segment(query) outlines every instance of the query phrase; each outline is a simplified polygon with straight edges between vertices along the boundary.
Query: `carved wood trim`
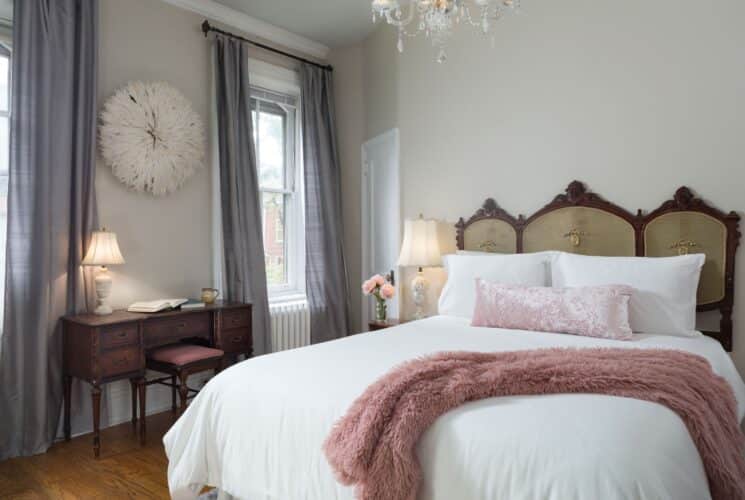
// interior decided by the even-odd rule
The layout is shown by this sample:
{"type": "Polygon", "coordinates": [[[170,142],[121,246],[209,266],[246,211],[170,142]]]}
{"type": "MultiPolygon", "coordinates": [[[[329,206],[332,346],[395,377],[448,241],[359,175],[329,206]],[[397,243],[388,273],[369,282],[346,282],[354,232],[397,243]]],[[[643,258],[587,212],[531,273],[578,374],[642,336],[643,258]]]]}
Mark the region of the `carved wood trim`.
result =
{"type": "MultiPolygon", "coordinates": [[[[464,239],[465,230],[467,227],[481,220],[499,220],[507,223],[517,230],[517,228],[520,222],[499,206],[494,199],[490,198],[483,203],[482,207],[478,210],[466,221],[461,217],[456,224],[457,232],[456,236],[458,249],[463,250],[465,243],[464,239]]],[[[518,253],[521,251],[518,247],[518,253]]]]}
{"type": "Polygon", "coordinates": [[[522,215],[515,217],[503,209],[491,197],[467,220],[461,217],[456,225],[456,241],[458,250],[465,250],[465,231],[472,224],[479,221],[491,219],[505,222],[512,226],[517,236],[516,248],[518,253],[523,253],[523,231],[526,226],[538,218],[555,210],[568,207],[589,207],[604,211],[624,219],[633,227],[636,240],[636,256],[643,256],[645,252],[644,230],[651,221],[662,215],[672,212],[700,212],[722,222],[727,230],[725,282],[725,298],[716,303],[698,306],[698,311],[719,310],[721,315],[720,332],[703,332],[707,335],[719,340],[727,351],[732,351],[732,312],[734,305],[735,259],[741,236],[739,228],[740,216],[734,212],[726,213],[706,203],[703,199],[696,197],[688,187],[680,187],[675,193],[672,199],[664,202],[660,207],[646,215],[641,209],[634,214],[588,190],[582,182],[575,180],[569,184],[564,193],[559,194],[548,204],[527,218],[522,215]]]}
{"type": "Polygon", "coordinates": [[[696,197],[690,188],[684,186],[677,189],[672,199],[666,201],[659,207],[644,217],[641,232],[637,240],[644,244],[644,230],[650,222],[663,215],[676,212],[698,212],[709,216],[721,222],[726,227],[727,237],[725,252],[725,289],[724,298],[718,302],[698,306],[697,311],[704,311],[719,310],[721,315],[719,332],[703,332],[707,335],[719,340],[727,351],[731,351],[733,342],[733,332],[732,313],[734,304],[735,265],[737,248],[739,247],[741,235],[739,228],[740,216],[734,211],[727,213],[706,203],[703,199],[696,197]]]}

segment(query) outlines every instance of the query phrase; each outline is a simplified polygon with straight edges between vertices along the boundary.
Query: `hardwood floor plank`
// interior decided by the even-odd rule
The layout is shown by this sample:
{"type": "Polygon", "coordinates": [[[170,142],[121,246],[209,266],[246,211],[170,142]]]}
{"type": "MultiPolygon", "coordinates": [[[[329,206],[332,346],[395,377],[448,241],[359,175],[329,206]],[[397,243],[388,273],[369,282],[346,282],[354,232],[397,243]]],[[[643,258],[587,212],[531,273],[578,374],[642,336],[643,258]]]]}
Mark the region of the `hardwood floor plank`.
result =
{"type": "Polygon", "coordinates": [[[68,442],[56,443],[46,454],[0,462],[0,499],[38,500],[121,499],[169,499],[167,483],[167,460],[161,441],[163,436],[175,420],[173,413],[168,412],[147,417],[148,435],[146,445],[140,446],[137,435],[130,422],[101,431],[101,458],[97,460],[93,457],[91,435],[80,436],[68,442]]]}

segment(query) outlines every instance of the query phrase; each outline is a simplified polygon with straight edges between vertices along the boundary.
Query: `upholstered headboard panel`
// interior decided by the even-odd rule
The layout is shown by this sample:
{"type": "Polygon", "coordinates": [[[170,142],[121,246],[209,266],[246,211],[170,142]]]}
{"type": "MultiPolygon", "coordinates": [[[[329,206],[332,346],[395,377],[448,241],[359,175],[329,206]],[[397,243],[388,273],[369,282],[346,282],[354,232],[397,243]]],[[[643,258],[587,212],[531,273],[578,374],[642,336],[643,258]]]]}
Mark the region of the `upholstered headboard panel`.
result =
{"type": "Polygon", "coordinates": [[[588,255],[613,256],[643,256],[658,257],[694,253],[706,253],[706,263],[703,269],[698,294],[698,310],[717,310],[721,311],[720,332],[704,332],[720,341],[727,350],[732,349],[732,310],[734,298],[734,279],[735,257],[740,235],[738,228],[740,218],[735,212],[725,213],[694,197],[688,188],[680,188],[673,198],[646,216],[640,209],[636,215],[587,191],[581,182],[575,181],[570,184],[565,193],[558,196],[550,203],[530,217],[514,217],[499,207],[491,198],[467,221],[461,218],[456,226],[458,249],[505,253],[518,253],[557,250],[588,255]]]}

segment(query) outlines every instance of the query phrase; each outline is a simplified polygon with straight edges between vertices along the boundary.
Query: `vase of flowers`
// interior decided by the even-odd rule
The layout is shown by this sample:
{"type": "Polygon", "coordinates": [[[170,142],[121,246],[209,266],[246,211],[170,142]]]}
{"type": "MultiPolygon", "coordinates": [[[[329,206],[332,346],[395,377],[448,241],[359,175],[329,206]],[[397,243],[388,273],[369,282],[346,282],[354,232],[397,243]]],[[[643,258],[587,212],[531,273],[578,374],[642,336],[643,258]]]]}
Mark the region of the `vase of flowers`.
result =
{"type": "Polygon", "coordinates": [[[395,294],[395,288],[386,278],[379,274],[376,274],[364,282],[362,286],[363,293],[368,296],[372,295],[376,301],[376,321],[385,322],[387,319],[387,306],[386,301],[392,298],[395,294]]]}

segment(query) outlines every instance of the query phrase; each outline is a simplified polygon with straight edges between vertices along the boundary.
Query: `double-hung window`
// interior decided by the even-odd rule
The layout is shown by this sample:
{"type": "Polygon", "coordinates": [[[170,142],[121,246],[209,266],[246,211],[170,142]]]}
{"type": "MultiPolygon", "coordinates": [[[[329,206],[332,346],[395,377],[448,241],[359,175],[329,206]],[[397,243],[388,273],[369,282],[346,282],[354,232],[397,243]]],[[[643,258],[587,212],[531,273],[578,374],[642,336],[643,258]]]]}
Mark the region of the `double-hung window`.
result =
{"type": "Polygon", "coordinates": [[[302,166],[300,146],[300,125],[297,95],[268,88],[267,81],[263,80],[264,85],[251,87],[251,104],[262,212],[262,229],[267,280],[270,298],[274,300],[304,294],[304,235],[302,189],[302,166]]]}
{"type": "MultiPolygon", "coordinates": [[[[5,283],[5,275],[7,220],[7,201],[9,170],[10,113],[11,52],[0,43],[0,283],[5,283]]],[[[0,317],[2,319],[4,298],[4,293],[0,290],[0,317]]]]}

